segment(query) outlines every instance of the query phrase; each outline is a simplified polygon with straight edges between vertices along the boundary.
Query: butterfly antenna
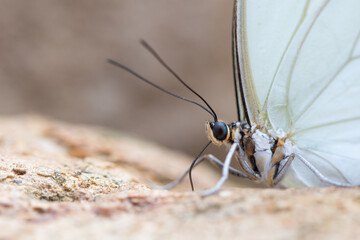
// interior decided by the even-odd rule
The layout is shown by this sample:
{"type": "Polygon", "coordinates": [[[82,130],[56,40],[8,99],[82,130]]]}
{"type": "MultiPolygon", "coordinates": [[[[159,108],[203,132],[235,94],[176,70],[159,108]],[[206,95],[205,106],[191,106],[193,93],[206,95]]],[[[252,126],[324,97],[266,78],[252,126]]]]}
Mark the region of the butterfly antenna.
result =
{"type": "Polygon", "coordinates": [[[149,80],[139,74],[133,70],[123,65],[116,61],[111,59],[107,59],[108,63],[109,63],[122,69],[128,72],[133,75],[139,79],[156,88],[163,92],[164,92],[179,99],[192,103],[200,107],[206,111],[216,119],[216,115],[214,115],[213,111],[211,111],[202,105],[195,101],[181,96],[175,94],[161,87],[149,80]]]}
{"type": "Polygon", "coordinates": [[[160,62],[160,64],[164,66],[174,77],[188,89],[192,92],[203,101],[211,112],[215,122],[216,120],[217,122],[217,116],[215,112],[205,99],[188,85],[171,69],[160,56],[145,40],[140,40],[141,44],[160,62]]]}

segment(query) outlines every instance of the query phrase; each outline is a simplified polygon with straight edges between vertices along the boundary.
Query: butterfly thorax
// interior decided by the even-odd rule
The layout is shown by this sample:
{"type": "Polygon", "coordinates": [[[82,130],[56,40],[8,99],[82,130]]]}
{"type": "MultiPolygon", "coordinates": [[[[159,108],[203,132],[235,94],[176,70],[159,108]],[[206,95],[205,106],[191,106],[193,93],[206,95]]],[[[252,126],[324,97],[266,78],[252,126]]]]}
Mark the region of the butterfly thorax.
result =
{"type": "Polygon", "coordinates": [[[292,153],[292,144],[290,139],[275,137],[265,132],[260,127],[251,127],[247,122],[235,122],[227,124],[222,121],[213,122],[207,123],[208,136],[213,143],[218,146],[224,143],[230,145],[236,144],[238,145],[235,156],[239,164],[240,171],[246,174],[248,179],[258,182],[262,182],[269,186],[276,185],[281,180],[294,157],[292,153]]]}

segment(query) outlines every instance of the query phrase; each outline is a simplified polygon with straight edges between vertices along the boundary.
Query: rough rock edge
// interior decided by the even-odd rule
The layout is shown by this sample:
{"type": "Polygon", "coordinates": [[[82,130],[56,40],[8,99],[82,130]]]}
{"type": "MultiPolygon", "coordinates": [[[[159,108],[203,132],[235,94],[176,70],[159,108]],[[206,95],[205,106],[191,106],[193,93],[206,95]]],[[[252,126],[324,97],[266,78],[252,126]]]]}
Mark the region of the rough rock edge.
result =
{"type": "MultiPolygon", "coordinates": [[[[225,189],[215,196],[202,198],[195,193],[179,193],[149,189],[144,182],[142,174],[148,177],[164,174],[161,178],[172,178],[171,172],[168,176],[157,168],[165,162],[164,154],[172,156],[174,166],[183,164],[184,156],[124,136],[113,136],[111,131],[89,127],[70,125],[38,117],[27,117],[22,116],[0,119],[0,222],[0,239],[27,239],[36,234],[37,239],[72,239],[76,237],[91,239],[111,239],[115,237],[153,239],[206,238],[210,239],[243,237],[249,239],[312,239],[316,238],[339,239],[349,239],[359,236],[360,212],[360,188],[309,188],[280,190],[276,189],[243,189],[237,188],[225,189]],[[144,164],[145,158],[154,164],[144,164]]],[[[212,177],[205,171],[201,178],[212,177]]]]}

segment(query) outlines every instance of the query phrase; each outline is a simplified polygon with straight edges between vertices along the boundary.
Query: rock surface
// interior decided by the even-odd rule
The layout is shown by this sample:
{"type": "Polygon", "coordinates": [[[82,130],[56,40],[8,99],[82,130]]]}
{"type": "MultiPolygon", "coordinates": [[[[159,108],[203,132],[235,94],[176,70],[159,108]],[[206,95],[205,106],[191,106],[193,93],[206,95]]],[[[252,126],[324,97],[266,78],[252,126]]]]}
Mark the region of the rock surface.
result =
{"type": "MultiPolygon", "coordinates": [[[[100,128],[71,125],[38,117],[18,117],[0,118],[0,239],[175,239],[350,239],[354,239],[360,236],[360,188],[347,188],[261,189],[237,188],[228,186],[217,195],[202,199],[197,193],[187,192],[188,184],[178,187],[178,191],[152,190],[146,184],[149,179],[159,184],[175,178],[188,167],[189,159],[184,155],[167,150],[153,144],[142,142],[131,137],[100,128]]],[[[213,171],[204,168],[197,170],[196,186],[203,188],[211,186],[219,176],[213,171]]]]}

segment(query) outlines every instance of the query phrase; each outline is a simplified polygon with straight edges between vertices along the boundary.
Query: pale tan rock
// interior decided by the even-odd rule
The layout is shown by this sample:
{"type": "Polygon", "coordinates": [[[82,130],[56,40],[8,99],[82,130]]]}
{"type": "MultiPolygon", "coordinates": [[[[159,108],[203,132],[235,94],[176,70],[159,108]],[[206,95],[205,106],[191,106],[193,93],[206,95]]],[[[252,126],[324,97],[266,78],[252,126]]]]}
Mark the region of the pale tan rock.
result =
{"type": "MultiPolygon", "coordinates": [[[[104,129],[66,124],[38,117],[28,117],[20,116],[0,119],[0,239],[171,239],[356,239],[360,234],[360,188],[328,188],[278,189],[251,189],[226,187],[217,195],[201,199],[197,193],[153,190],[146,185],[146,181],[150,179],[159,183],[174,178],[188,166],[189,160],[186,156],[104,129]]],[[[217,175],[205,168],[197,172],[196,184],[200,188],[209,187],[208,179],[215,183],[217,175]]],[[[188,185],[184,184],[183,188],[177,190],[188,189],[188,185]]]]}

